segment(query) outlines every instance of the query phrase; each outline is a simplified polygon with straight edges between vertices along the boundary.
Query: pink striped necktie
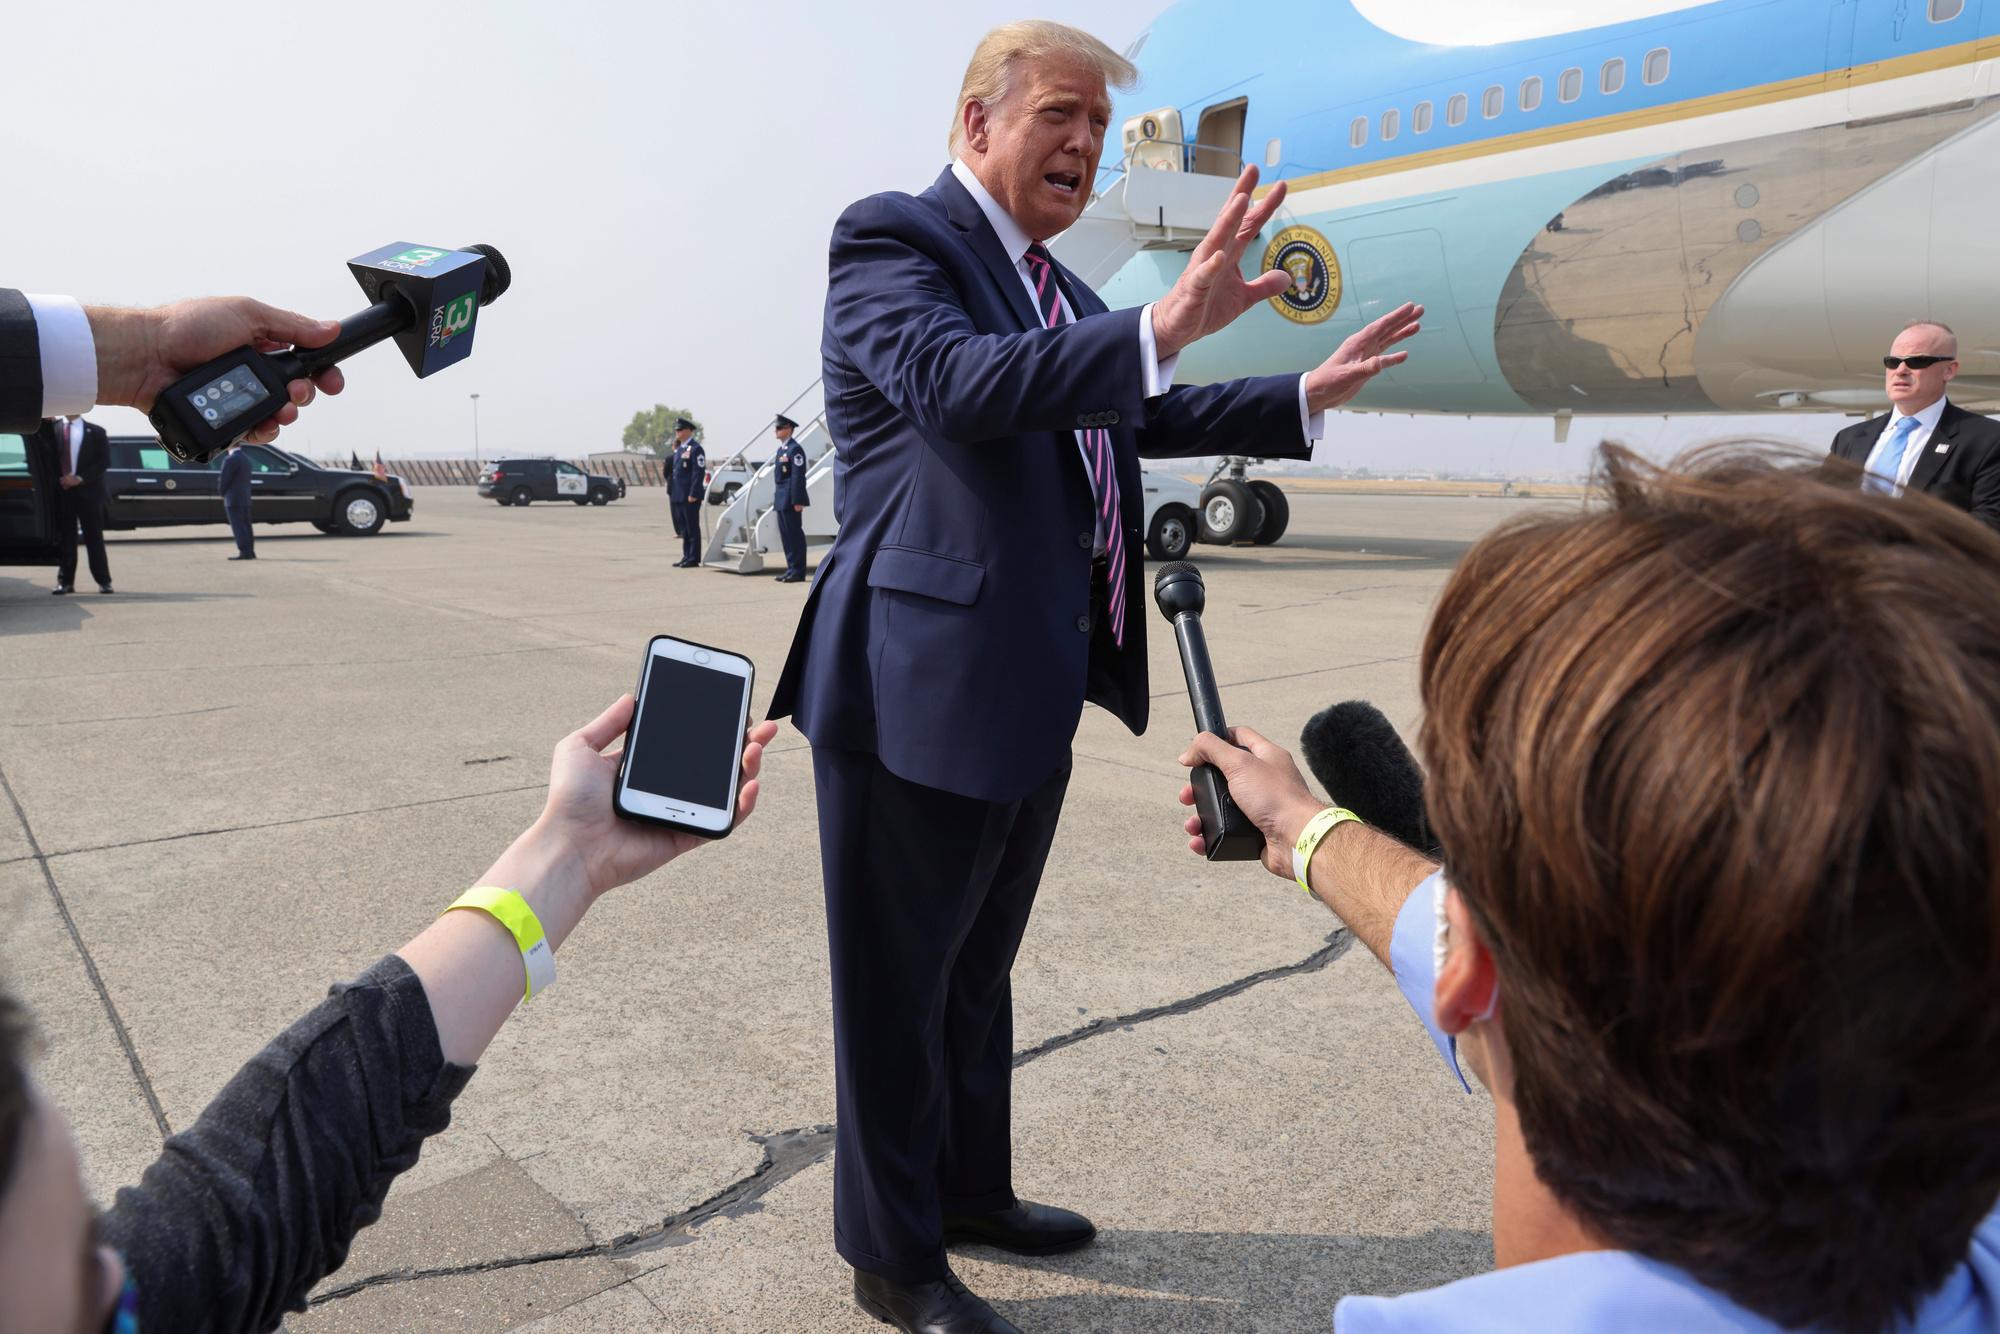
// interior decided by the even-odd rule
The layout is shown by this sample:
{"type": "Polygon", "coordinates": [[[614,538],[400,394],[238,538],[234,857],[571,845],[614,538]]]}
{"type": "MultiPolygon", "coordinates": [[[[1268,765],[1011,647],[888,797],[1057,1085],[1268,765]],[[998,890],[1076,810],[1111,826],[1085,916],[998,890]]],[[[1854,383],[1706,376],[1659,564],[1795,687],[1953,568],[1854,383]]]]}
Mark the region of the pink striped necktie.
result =
{"type": "MultiPolygon", "coordinates": [[[[1108,609],[1115,643],[1122,648],[1126,606],[1125,575],[1126,557],[1114,456],[1107,430],[1096,429],[1080,432],[1088,462],[1095,505],[1096,536],[1105,548],[1108,567],[1108,609]]],[[[1053,328],[1067,321],[1052,258],[1044,246],[1033,242],[1024,255],[1036,290],[1037,306],[1045,328],[1053,328]]]]}

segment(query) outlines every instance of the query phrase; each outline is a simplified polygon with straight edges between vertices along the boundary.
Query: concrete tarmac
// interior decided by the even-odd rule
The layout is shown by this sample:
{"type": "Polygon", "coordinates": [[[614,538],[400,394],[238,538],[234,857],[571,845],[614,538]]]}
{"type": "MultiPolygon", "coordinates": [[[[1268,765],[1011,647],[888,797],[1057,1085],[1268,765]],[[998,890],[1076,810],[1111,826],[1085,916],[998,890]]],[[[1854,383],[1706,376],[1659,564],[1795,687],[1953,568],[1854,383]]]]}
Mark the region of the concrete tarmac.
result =
{"type": "MultiPolygon", "coordinates": [[[[48,1042],[41,1077],[77,1126],[91,1188],[108,1202],[267,1040],[325,993],[422,929],[536,814],[553,743],[633,685],[643,644],[661,631],[741,650],[756,662],[762,712],[808,587],[670,565],[679,552],[657,492],[601,508],[501,508],[461,490],[420,489],[414,519],[366,540],[325,537],[304,526],[260,527],[256,563],[229,563],[225,528],[113,536],[114,596],[48,597],[42,572],[0,568],[0,891],[9,926],[0,973],[35,1009],[48,1042]]],[[[964,1281],[1027,1331],[1323,1330],[1339,1296],[1430,1287],[1490,1265],[1490,1106],[1456,1088],[1384,971],[1323,908],[1253,865],[1209,866],[1185,852],[1175,756],[1193,729],[1171,636],[1148,605],[1155,719],[1143,738],[1092,708],[1079,729],[1066,813],[1016,971],[1015,1188],[1087,1212],[1101,1229],[1092,1248],[1038,1261],[970,1247],[953,1258],[964,1281]]],[[[768,755],[760,810],[739,833],[601,901],[563,949],[560,984],[502,1030],[455,1113],[291,1331],[859,1331],[881,1328],[856,1310],[831,1238],[832,1056],[811,756],[788,726],[768,755]]],[[[1417,652],[1429,605],[1471,539],[1535,501],[1293,494],[1291,533],[1275,549],[1196,549],[1208,583],[1207,631],[1229,716],[1287,743],[1327,703],[1367,697],[1415,737],[1417,652]]]]}

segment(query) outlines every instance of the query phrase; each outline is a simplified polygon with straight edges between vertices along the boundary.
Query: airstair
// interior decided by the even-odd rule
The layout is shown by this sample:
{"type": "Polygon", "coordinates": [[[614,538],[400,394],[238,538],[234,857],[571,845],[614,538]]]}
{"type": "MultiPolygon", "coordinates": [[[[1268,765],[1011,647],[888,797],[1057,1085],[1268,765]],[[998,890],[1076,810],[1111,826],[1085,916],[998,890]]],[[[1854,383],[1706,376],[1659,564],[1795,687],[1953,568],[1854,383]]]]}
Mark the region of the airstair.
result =
{"type": "MultiPolygon", "coordinates": [[[[765,569],[767,557],[775,552],[782,565],[782,545],[774,502],[776,492],[775,441],[771,458],[759,466],[723,508],[704,549],[702,565],[739,574],[757,573],[765,569]]],[[[830,544],[838,528],[834,515],[834,449],[820,401],[820,382],[816,380],[784,409],[784,414],[802,423],[792,439],[806,453],[808,506],[802,516],[807,546],[830,544]]],[[[767,438],[767,427],[726,460],[711,467],[717,473],[750,467],[746,454],[751,445],[767,438]]]]}
{"type": "Polygon", "coordinates": [[[1135,255],[1148,250],[1190,251],[1200,242],[1227,201],[1234,184],[1234,176],[1199,174],[1160,165],[1164,158],[1130,155],[1113,173],[1111,182],[1099,189],[1077,223],[1049,243],[1055,256],[1093,288],[1101,288],[1135,255]]]}

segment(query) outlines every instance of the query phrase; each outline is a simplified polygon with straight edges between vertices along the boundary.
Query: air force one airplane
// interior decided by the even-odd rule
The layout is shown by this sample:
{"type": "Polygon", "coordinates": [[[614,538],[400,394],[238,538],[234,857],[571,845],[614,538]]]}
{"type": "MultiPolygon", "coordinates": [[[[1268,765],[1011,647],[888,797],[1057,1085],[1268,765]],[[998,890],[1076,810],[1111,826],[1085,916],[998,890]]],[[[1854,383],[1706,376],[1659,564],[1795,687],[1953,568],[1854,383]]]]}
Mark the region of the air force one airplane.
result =
{"type": "Polygon", "coordinates": [[[1963,371],[1952,396],[1969,407],[2000,405],[2000,0],[1560,0],[1534,5],[1503,0],[1183,0],[1128,48],[1143,81],[1119,108],[1122,160],[1101,173],[1090,209],[1055,247],[1115,307],[1156,299],[1175,281],[1246,159],[1290,185],[1287,201],[1244,264],[1290,271],[1292,288],[1186,353],[1180,376],[1191,381],[1313,367],[1363,323],[1408,298],[1429,308],[1408,363],[1376,379],[1352,406],[1375,410],[1554,416],[1562,439],[1569,415],[1861,411],[1884,407],[1880,357],[1906,318],[1940,318],[1958,330],[1963,371]]]}

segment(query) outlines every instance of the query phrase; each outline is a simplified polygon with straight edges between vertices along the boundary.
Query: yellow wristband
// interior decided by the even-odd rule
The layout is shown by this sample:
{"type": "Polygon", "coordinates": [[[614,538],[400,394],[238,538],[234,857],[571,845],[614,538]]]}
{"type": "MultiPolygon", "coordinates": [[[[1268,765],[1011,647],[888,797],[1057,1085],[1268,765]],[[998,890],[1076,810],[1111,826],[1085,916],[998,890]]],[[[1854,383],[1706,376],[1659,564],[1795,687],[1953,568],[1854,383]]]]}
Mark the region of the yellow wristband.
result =
{"type": "Polygon", "coordinates": [[[525,968],[524,1003],[554,983],[556,974],[551,946],[537,917],[524,898],[514,890],[482,885],[469,890],[445,910],[474,909],[485,912],[509,931],[521,951],[525,968]]]}
{"type": "Polygon", "coordinates": [[[1360,822],[1360,817],[1348,810],[1337,806],[1331,806],[1322,810],[1309,820],[1296,840],[1293,859],[1294,878],[1302,890],[1311,895],[1309,872],[1311,860],[1321,841],[1334,827],[1347,822],[1360,822]]]}

